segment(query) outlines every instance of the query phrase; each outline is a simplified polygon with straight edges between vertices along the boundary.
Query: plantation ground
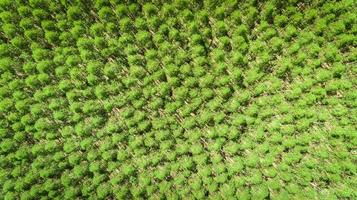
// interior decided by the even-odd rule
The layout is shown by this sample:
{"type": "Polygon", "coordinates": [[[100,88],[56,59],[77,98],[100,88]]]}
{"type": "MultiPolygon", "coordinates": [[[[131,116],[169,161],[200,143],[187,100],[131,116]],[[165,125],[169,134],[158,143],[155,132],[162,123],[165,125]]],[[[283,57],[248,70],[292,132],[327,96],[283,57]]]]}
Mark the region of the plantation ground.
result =
{"type": "Polygon", "coordinates": [[[114,0],[0,0],[0,200],[26,199],[357,199],[357,122],[357,77],[357,3],[353,0],[332,1],[326,0],[276,0],[262,1],[210,0],[200,1],[178,0],[171,1],[157,0],[146,1],[114,0]]]}

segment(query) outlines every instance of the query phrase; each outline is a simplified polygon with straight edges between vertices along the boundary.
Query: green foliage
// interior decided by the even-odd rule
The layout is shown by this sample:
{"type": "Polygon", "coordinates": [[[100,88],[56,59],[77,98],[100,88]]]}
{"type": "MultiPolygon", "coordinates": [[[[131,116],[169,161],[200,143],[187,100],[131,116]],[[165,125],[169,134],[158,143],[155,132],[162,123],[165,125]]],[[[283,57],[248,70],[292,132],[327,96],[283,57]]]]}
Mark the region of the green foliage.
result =
{"type": "Polygon", "coordinates": [[[356,129],[356,32],[356,4],[353,0],[335,1],[255,1],[213,0],[197,1],[179,0],[167,1],[138,1],[98,0],[92,1],[0,0],[0,199],[356,199],[356,183],[355,148],[357,144],[356,129]]]}

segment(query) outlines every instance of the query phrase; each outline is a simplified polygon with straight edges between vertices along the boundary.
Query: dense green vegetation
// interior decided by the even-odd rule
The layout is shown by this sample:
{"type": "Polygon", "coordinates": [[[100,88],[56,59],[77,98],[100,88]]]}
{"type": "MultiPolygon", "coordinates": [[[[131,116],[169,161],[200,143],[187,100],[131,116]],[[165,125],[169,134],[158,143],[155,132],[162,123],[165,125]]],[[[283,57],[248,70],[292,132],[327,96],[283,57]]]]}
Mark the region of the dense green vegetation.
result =
{"type": "Polygon", "coordinates": [[[353,0],[332,1],[326,0],[271,0],[267,1],[249,0],[207,0],[203,1],[183,0],[137,0],[0,0],[0,200],[24,199],[270,199],[357,199],[357,193],[357,75],[357,2],[353,0]]]}

